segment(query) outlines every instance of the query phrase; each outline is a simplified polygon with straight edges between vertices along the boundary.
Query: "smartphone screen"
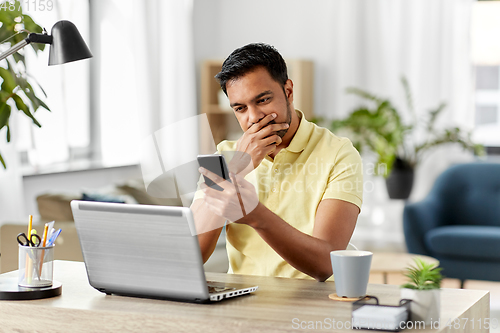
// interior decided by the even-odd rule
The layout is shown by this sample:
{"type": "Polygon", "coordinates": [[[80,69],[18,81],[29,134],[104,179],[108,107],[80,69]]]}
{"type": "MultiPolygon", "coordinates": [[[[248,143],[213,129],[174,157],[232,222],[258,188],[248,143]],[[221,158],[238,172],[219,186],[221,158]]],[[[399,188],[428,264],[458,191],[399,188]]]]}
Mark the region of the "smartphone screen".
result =
{"type": "MultiPolygon", "coordinates": [[[[229,175],[228,169],[223,155],[217,154],[212,155],[198,155],[197,157],[199,165],[212,172],[218,175],[218,176],[231,182],[229,175]]],[[[204,177],[205,183],[210,187],[220,191],[224,190],[211,180],[205,176],[204,177]]]]}

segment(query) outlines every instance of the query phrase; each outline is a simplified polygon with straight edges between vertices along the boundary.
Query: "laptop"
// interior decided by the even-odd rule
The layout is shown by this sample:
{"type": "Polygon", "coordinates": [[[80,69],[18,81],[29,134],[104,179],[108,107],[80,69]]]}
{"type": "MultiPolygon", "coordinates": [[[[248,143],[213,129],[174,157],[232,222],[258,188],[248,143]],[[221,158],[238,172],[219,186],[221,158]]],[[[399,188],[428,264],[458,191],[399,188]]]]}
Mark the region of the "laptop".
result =
{"type": "Polygon", "coordinates": [[[248,294],[257,290],[259,286],[245,286],[206,281],[202,258],[195,230],[191,208],[113,203],[91,202],[72,200],[71,206],[90,285],[103,293],[130,296],[167,299],[196,302],[204,302],[219,301],[223,299],[248,294]]]}

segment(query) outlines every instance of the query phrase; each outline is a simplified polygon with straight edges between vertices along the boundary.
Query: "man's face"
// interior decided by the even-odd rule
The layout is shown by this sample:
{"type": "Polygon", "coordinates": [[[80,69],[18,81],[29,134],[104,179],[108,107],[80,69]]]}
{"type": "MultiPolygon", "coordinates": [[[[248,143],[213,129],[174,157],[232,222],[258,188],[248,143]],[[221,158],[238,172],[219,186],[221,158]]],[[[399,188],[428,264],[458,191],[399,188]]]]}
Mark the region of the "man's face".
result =
{"type": "MultiPolygon", "coordinates": [[[[290,125],[292,117],[292,111],[291,102],[293,102],[293,88],[290,80],[283,86],[274,80],[263,66],[256,69],[233,81],[229,81],[226,85],[227,94],[232,108],[243,131],[247,131],[249,127],[258,122],[266,116],[272,113],[276,113],[277,117],[267,124],[286,123],[290,125]]],[[[288,129],[284,129],[275,133],[282,138],[287,133],[288,129]]]]}

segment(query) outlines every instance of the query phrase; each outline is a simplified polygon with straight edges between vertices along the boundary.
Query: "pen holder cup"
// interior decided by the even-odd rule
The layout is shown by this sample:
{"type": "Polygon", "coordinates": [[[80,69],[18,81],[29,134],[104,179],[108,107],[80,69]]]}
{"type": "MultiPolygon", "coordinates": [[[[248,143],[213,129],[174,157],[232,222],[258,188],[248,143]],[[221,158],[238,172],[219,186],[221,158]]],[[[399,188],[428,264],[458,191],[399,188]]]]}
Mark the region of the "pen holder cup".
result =
{"type": "Polygon", "coordinates": [[[53,281],[53,273],[54,245],[47,247],[32,247],[19,245],[19,261],[18,285],[22,287],[36,288],[37,287],[47,287],[52,285],[53,281]]]}

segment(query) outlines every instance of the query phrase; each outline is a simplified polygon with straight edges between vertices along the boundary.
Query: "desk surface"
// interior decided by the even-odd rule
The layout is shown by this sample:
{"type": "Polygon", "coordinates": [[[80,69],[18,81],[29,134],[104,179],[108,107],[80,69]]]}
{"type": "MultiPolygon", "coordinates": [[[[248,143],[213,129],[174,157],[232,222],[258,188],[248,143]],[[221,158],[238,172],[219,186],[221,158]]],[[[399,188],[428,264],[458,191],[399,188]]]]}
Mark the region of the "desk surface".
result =
{"type": "MultiPolygon", "coordinates": [[[[331,282],[322,283],[310,280],[234,275],[218,273],[207,273],[207,279],[228,282],[255,284],[259,285],[259,290],[251,295],[243,296],[211,304],[196,304],[159,300],[105,295],[92,288],[88,283],[84,263],[56,260],[54,278],[63,283],[63,292],[61,296],[49,299],[29,301],[0,301],[0,330],[23,332],[150,332],[273,332],[296,331],[300,324],[306,329],[311,323],[319,328],[317,321],[324,323],[323,330],[331,332],[337,331],[327,326],[332,320],[346,322],[350,321],[351,303],[331,301],[327,296],[335,290],[335,284],[331,282]]],[[[465,331],[478,331],[477,319],[489,317],[489,292],[476,290],[442,289],[441,310],[442,332],[449,328],[444,325],[449,318],[467,318],[476,320],[475,330],[468,324],[465,331]]],[[[378,296],[382,304],[397,304],[399,300],[399,287],[390,285],[369,284],[367,294],[378,296]]],[[[0,275],[0,280],[16,277],[17,271],[0,275]]]]}

